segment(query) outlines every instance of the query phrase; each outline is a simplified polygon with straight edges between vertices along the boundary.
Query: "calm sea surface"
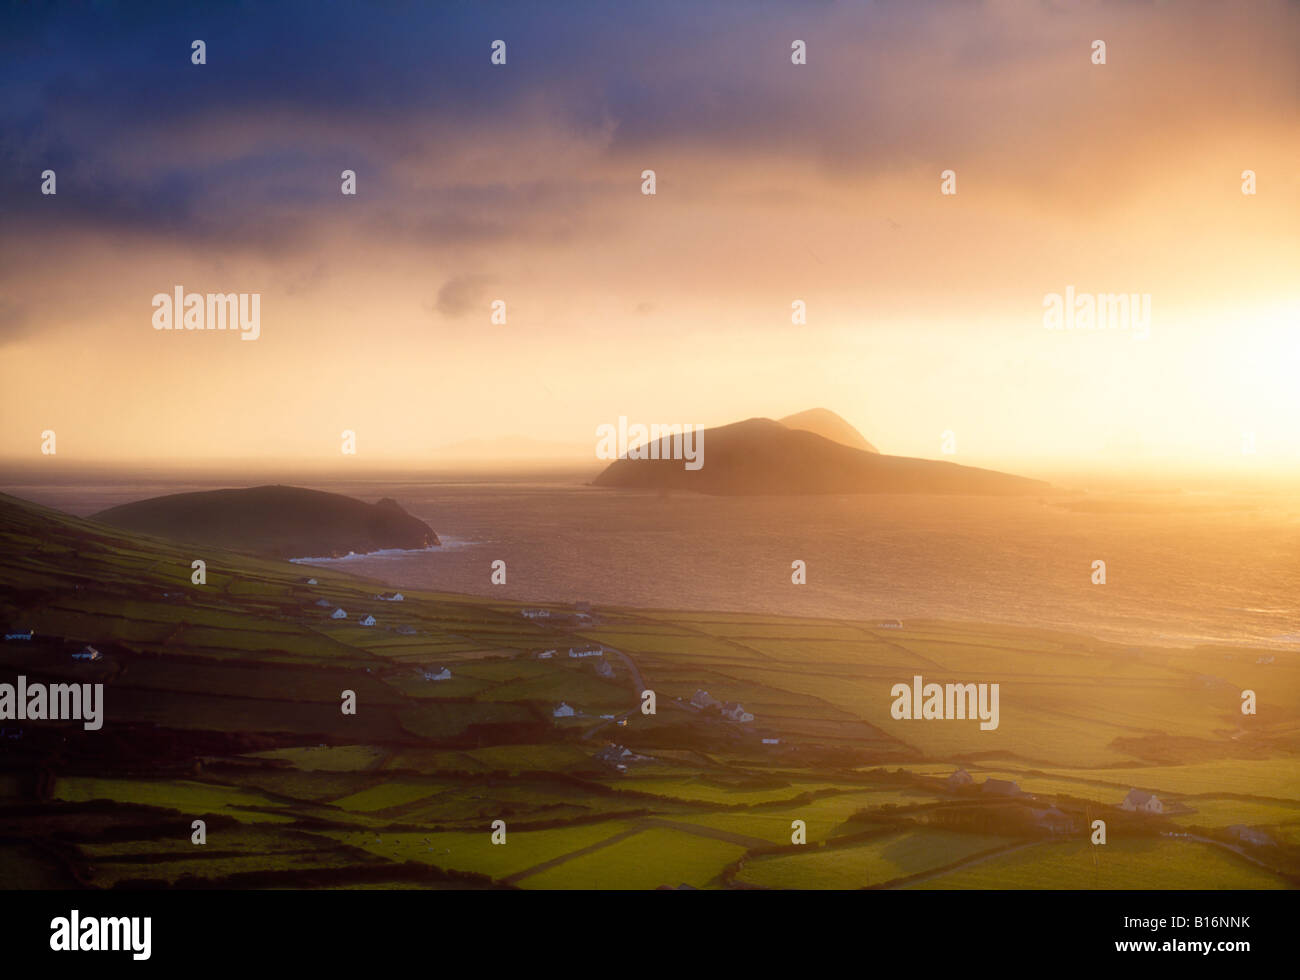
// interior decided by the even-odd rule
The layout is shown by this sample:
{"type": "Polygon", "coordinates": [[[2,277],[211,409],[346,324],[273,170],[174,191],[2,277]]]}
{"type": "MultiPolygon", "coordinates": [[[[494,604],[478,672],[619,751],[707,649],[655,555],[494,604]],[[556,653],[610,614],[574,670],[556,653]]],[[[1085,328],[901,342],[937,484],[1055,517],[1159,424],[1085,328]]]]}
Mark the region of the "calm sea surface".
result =
{"type": "MultiPolygon", "coordinates": [[[[897,496],[726,498],[599,490],[572,479],[450,481],[303,481],[307,485],[372,500],[389,495],[433,527],[445,543],[441,549],[322,561],[397,586],[491,595],[526,600],[587,601],[653,608],[717,610],[841,618],[918,617],[1063,628],[1115,640],[1167,644],[1220,641],[1300,649],[1300,500],[1284,495],[1175,494],[1012,499],[897,496]],[[507,562],[507,585],[490,585],[490,565],[496,558],[507,562]],[[791,562],[807,563],[807,585],[791,585],[791,562]],[[1106,561],[1106,585],[1091,584],[1091,564],[1106,561]]],[[[15,484],[4,491],[79,515],[147,496],[240,483],[189,481],[84,485],[15,484]]]]}

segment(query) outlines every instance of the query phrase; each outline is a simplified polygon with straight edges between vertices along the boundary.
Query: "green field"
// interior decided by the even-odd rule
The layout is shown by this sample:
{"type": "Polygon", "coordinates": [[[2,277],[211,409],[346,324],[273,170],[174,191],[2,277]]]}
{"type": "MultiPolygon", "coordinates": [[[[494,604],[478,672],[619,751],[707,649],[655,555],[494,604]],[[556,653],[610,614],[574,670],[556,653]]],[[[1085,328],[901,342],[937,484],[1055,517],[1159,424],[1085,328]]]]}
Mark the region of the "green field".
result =
{"type": "Polygon", "coordinates": [[[926,621],[891,630],[863,621],[615,608],[595,610],[593,622],[523,621],[518,603],[408,589],[401,604],[375,601],[379,585],[339,573],[207,549],[208,586],[190,584],[189,549],[0,497],[0,617],[37,630],[36,641],[0,643],[0,673],[36,681],[104,683],[106,714],[102,732],[59,722],[5,723],[0,781],[0,871],[16,888],[113,887],[204,882],[254,888],[829,888],[1276,888],[1300,884],[1300,666],[1287,660],[1259,666],[1251,650],[1134,650],[1056,631],[926,621]],[[985,679],[1001,684],[999,729],[983,732],[975,721],[894,720],[890,687],[919,673],[938,683],[985,679]],[[657,697],[657,713],[645,716],[628,662],[610,651],[611,678],[597,675],[594,662],[531,655],[595,641],[624,653],[657,697]],[[1115,808],[1131,787],[1157,793],[1171,812],[1144,816],[1115,808]],[[689,703],[699,688],[754,715],[745,723],[689,703]],[[1254,719],[1238,714],[1236,687],[1255,684],[1267,709],[1254,719]],[[1089,845],[1086,827],[1097,817],[1108,822],[1110,844],[1089,845]],[[1017,782],[1020,794],[1001,798],[982,788],[988,778],[1017,782]],[[69,654],[90,642],[104,654],[98,662],[74,662],[69,654]],[[190,843],[192,820],[207,821],[208,843],[190,843]],[[425,681],[422,670],[445,665],[453,680],[425,681]],[[791,845],[792,821],[806,823],[807,844],[791,845]],[[507,843],[491,843],[494,820],[506,821],[507,843]],[[961,767],[973,778],[965,789],[946,782],[961,767]],[[355,695],[356,713],[342,713],[343,691],[355,695]],[[327,618],[334,605],[349,610],[346,623],[327,618]],[[553,715],[560,701],[576,709],[573,718],[553,715]],[[379,625],[356,625],[370,611],[379,625]]]}
{"type": "Polygon", "coordinates": [[[959,834],[928,830],[908,830],[851,846],[813,847],[794,853],[748,860],[737,879],[742,883],[759,887],[789,889],[814,889],[821,888],[854,889],[876,886],[954,863],[982,853],[995,851],[1012,843],[1010,839],[990,836],[959,834]]]}
{"type": "Polygon", "coordinates": [[[1100,847],[1077,841],[1061,844],[1039,844],[916,884],[917,888],[968,889],[1005,888],[1040,889],[1270,889],[1286,887],[1281,879],[1215,848],[1189,841],[1147,840],[1116,843],[1100,847]]]}

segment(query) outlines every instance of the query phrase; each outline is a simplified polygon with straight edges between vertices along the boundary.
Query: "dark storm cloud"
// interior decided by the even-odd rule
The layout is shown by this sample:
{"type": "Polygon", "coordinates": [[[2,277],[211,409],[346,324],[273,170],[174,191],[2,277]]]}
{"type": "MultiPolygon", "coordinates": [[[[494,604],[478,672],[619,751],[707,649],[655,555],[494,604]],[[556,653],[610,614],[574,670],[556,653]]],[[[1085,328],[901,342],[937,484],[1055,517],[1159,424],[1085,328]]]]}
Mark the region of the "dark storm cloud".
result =
{"type": "MultiPolygon", "coordinates": [[[[9,5],[0,42],[0,213],[30,234],[86,230],[274,247],[309,236],[338,213],[340,170],[357,170],[360,190],[349,218],[388,237],[447,243],[581,234],[608,193],[608,172],[585,166],[555,174],[529,143],[543,127],[554,141],[590,139],[609,167],[633,167],[687,152],[731,159],[739,166],[774,160],[853,180],[961,162],[987,170],[984,180],[1013,184],[1018,170],[1078,159],[1077,132],[1091,127],[1121,152],[1136,153],[1133,133],[1116,127],[1117,111],[1145,98],[1147,115],[1175,76],[1197,111],[1211,118],[1244,91],[1265,102],[1295,87],[1264,91],[1242,67],[1256,62],[1265,73],[1298,39],[1295,6],[1261,5],[1244,51],[1216,49],[1215,6],[1189,1],[1161,33],[1144,30],[1141,18],[1160,5],[901,3],[484,3],[216,3],[185,10],[171,4],[9,5]],[[1111,37],[1116,52],[1104,76],[1088,75],[1087,44],[1098,31],[1111,37]],[[514,165],[508,177],[478,176],[472,151],[482,143],[514,165]],[[58,206],[39,195],[39,171],[48,167],[59,174],[58,206]],[[796,69],[788,61],[792,38],[808,41],[810,63],[796,69]],[[489,65],[489,45],[499,37],[508,43],[508,68],[489,65]],[[207,43],[207,65],[190,64],[190,42],[207,43]],[[1219,103],[1196,106],[1196,98],[1212,88],[1219,103]]],[[[1044,178],[1035,185],[1061,195],[1073,192],[1044,178]]]]}

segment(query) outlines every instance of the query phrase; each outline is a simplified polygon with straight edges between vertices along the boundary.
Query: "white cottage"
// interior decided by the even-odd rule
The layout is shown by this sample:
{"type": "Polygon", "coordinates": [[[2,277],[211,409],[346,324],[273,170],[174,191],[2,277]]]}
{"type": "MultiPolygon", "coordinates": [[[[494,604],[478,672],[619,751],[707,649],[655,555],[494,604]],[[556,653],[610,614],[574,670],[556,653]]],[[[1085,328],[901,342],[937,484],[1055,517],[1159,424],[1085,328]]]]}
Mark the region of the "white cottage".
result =
{"type": "Polygon", "coordinates": [[[1132,788],[1120,805],[1121,809],[1132,812],[1138,812],[1159,814],[1163,812],[1163,804],[1157,797],[1152,794],[1132,788]]]}
{"type": "Polygon", "coordinates": [[[576,714],[573,708],[562,702],[559,706],[554,709],[553,714],[554,717],[572,717],[576,714]]]}
{"type": "Polygon", "coordinates": [[[449,668],[443,667],[436,671],[431,668],[424,670],[423,675],[424,679],[428,681],[441,681],[451,679],[452,675],[449,668]]]}
{"type": "Polygon", "coordinates": [[[374,626],[376,623],[374,616],[367,614],[360,622],[360,626],[374,626]]]}
{"type": "Polygon", "coordinates": [[[728,703],[721,708],[722,715],[734,721],[745,723],[754,721],[754,715],[744,710],[742,705],[738,703],[728,703]]]}
{"type": "Polygon", "coordinates": [[[334,612],[331,614],[331,618],[337,620],[347,619],[347,613],[341,608],[336,608],[334,612]]]}

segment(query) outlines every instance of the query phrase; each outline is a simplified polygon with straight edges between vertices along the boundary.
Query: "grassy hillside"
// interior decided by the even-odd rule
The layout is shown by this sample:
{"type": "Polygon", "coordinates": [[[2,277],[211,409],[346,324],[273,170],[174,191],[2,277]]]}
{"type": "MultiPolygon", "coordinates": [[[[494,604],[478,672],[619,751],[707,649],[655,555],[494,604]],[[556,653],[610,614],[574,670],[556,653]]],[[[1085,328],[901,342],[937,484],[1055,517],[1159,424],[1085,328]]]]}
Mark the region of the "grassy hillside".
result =
{"type": "Polygon", "coordinates": [[[1156,887],[1291,886],[1300,870],[1300,670],[1289,660],[1263,665],[1246,650],[1141,651],[1045,631],[917,622],[893,630],[870,623],[606,608],[587,618],[557,604],[550,620],[526,620],[515,603],[414,591],[398,603],[376,599],[385,586],[353,577],[135,534],[0,496],[0,615],[8,630],[35,629],[37,638],[0,643],[0,682],[76,681],[105,684],[105,725],[96,732],[74,723],[0,721],[0,873],[24,887],[130,887],[216,883],[242,887],[904,887],[1079,887],[1149,881],[1156,887]],[[1002,685],[1000,728],[982,733],[974,722],[894,721],[889,688],[917,674],[934,681],[996,681],[1002,685]],[[1131,786],[1159,793],[1170,813],[1146,818],[1115,808],[1131,786]],[[743,724],[689,703],[699,688],[756,716],[743,724]],[[992,798],[978,788],[986,777],[1015,780],[1030,797],[992,798]],[[1074,823],[1068,831],[1044,830],[1033,815],[1053,804],[1074,823]],[[1258,718],[1237,712],[1238,690],[1249,685],[1259,694],[1258,718]],[[1096,817],[1107,820],[1109,843],[1094,849],[1084,829],[1096,817]],[[569,646],[604,644],[603,658],[569,659],[569,646]],[[976,785],[952,790],[944,778],[961,765],[976,785]],[[639,712],[642,686],[657,693],[657,714],[639,712]],[[1257,828],[1270,843],[1241,841],[1236,824],[1257,828]],[[191,583],[193,559],[207,562],[206,585],[191,583]],[[193,820],[206,821],[207,843],[191,844],[193,820]],[[72,660],[87,643],[103,654],[99,661],[72,660]],[[792,822],[804,822],[807,844],[791,844],[792,822]],[[506,844],[491,843],[495,820],[506,822],[506,844]],[[356,695],[356,714],[341,712],[345,690],[356,695]],[[423,672],[446,667],[450,680],[427,681],[423,672]],[[576,715],[554,716],[562,700],[576,715]]]}

